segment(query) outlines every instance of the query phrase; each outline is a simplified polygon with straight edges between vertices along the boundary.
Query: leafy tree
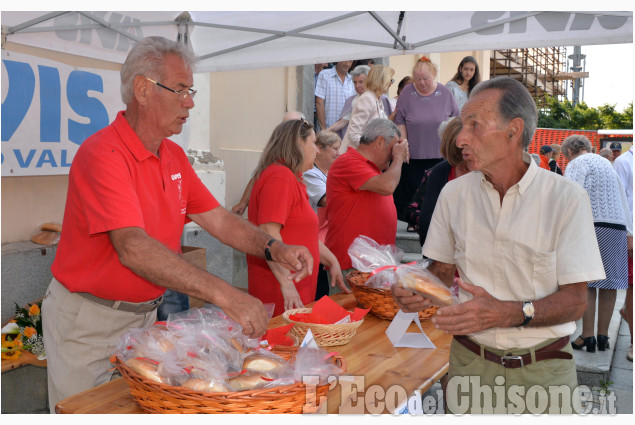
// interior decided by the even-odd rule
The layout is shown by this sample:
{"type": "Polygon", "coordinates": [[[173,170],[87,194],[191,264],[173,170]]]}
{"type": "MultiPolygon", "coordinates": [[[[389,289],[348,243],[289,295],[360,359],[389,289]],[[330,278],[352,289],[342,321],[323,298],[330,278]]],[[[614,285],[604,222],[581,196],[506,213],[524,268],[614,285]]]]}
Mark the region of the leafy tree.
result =
{"type": "Polygon", "coordinates": [[[538,122],[538,127],[543,128],[574,129],[588,130],[609,129],[633,129],[633,103],[631,102],[622,112],[618,112],[615,105],[605,104],[597,108],[590,107],[584,102],[580,102],[575,105],[567,99],[560,101],[550,96],[539,111],[538,122]]]}

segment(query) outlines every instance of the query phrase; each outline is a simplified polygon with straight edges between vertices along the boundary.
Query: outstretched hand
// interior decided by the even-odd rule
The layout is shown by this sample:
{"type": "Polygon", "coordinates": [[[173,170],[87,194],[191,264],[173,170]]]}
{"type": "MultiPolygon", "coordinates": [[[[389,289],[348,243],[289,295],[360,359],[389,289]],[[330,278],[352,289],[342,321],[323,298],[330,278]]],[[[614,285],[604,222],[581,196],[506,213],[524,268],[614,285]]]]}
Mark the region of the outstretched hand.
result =
{"type": "Polygon", "coordinates": [[[229,317],[242,326],[244,335],[254,338],[262,336],[266,332],[268,325],[269,317],[265,310],[262,302],[258,299],[242,291],[235,288],[231,288],[231,295],[226,298],[227,302],[219,306],[229,317]]]}
{"type": "Polygon", "coordinates": [[[503,307],[503,302],[495,298],[482,288],[463,281],[459,277],[457,281],[460,288],[473,295],[472,299],[462,303],[440,308],[432,319],[433,324],[439,329],[454,335],[465,335],[496,327],[507,327],[509,319],[508,315],[503,307]]]}

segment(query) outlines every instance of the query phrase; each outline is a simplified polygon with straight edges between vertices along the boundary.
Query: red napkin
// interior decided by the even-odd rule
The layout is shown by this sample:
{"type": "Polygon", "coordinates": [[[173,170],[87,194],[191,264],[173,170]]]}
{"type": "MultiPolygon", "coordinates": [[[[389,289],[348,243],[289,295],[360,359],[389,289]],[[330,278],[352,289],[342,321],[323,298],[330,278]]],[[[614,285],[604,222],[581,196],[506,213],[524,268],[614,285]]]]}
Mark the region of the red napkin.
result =
{"type": "Polygon", "coordinates": [[[334,301],[328,296],[323,296],[320,300],[315,303],[311,313],[299,313],[288,316],[292,320],[306,323],[329,324],[333,324],[350,315],[352,322],[361,320],[371,309],[362,309],[356,308],[352,314],[334,301]]]}
{"type": "Polygon", "coordinates": [[[267,340],[270,347],[277,345],[288,346],[292,346],[294,343],[294,341],[286,335],[292,329],[294,325],[290,324],[270,329],[269,328],[262,338],[262,340],[267,340]]]}

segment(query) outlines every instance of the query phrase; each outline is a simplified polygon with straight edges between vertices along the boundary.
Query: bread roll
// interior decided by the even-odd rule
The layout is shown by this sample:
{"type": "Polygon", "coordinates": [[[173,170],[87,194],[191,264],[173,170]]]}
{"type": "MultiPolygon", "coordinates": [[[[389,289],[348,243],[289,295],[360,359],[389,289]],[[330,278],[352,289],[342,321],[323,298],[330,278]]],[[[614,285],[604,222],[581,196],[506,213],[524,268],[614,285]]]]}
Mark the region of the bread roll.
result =
{"type": "Polygon", "coordinates": [[[276,359],[275,357],[267,356],[258,353],[254,353],[247,356],[244,360],[243,365],[243,369],[250,371],[271,372],[283,367],[285,363],[282,359],[276,359]]]}
{"type": "Polygon", "coordinates": [[[61,232],[62,230],[62,225],[59,223],[48,222],[46,223],[45,223],[40,226],[40,230],[45,231],[61,232]]]}
{"type": "Polygon", "coordinates": [[[197,391],[208,392],[227,392],[232,391],[224,382],[215,380],[204,379],[200,378],[192,377],[185,381],[182,385],[183,387],[197,391]]]}
{"type": "Polygon", "coordinates": [[[158,370],[158,364],[146,358],[140,357],[135,358],[130,358],[125,362],[128,367],[139,374],[153,381],[161,383],[165,383],[165,380],[159,375],[158,370]]]}
{"type": "Polygon", "coordinates": [[[38,244],[47,245],[54,244],[58,242],[60,237],[60,233],[50,231],[46,230],[47,231],[41,231],[32,236],[31,241],[38,244]]]}
{"type": "Polygon", "coordinates": [[[412,273],[407,273],[400,276],[400,283],[404,288],[411,289],[429,299],[435,304],[443,306],[447,306],[452,304],[452,299],[450,290],[446,287],[441,287],[439,284],[420,275],[416,275],[412,273]]]}
{"type": "Polygon", "coordinates": [[[244,391],[254,389],[265,385],[267,381],[266,379],[263,379],[263,374],[256,372],[247,372],[230,379],[228,382],[235,391],[244,391]]]}

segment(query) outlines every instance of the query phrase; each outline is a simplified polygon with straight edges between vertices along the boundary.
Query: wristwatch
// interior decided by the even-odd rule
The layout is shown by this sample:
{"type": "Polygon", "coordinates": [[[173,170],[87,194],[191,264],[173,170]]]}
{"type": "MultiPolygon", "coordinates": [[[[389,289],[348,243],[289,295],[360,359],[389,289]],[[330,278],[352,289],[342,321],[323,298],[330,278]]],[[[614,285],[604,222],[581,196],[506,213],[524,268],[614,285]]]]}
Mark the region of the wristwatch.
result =
{"type": "Polygon", "coordinates": [[[522,311],[524,316],[524,320],[523,323],[518,327],[524,327],[528,325],[529,323],[533,318],[535,310],[532,302],[530,301],[524,301],[523,304],[522,311]]]}
{"type": "Polygon", "coordinates": [[[274,261],[271,255],[270,249],[273,244],[276,240],[277,239],[273,238],[269,240],[265,247],[265,252],[264,250],[265,255],[265,259],[268,261],[274,261]]]}

